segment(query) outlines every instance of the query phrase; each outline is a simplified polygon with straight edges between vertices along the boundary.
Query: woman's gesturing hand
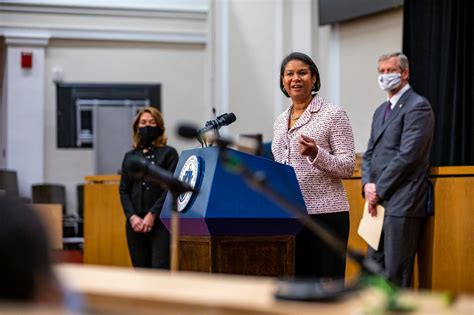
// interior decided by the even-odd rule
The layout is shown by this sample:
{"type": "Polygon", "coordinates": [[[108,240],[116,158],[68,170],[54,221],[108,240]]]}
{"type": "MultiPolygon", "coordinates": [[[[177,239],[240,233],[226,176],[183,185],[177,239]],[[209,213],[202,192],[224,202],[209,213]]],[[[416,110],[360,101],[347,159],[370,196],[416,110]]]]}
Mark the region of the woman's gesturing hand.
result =
{"type": "Polygon", "coordinates": [[[311,157],[309,158],[313,159],[317,156],[318,152],[318,148],[314,140],[314,139],[311,138],[303,134],[302,133],[299,142],[299,151],[301,155],[311,157]]]}

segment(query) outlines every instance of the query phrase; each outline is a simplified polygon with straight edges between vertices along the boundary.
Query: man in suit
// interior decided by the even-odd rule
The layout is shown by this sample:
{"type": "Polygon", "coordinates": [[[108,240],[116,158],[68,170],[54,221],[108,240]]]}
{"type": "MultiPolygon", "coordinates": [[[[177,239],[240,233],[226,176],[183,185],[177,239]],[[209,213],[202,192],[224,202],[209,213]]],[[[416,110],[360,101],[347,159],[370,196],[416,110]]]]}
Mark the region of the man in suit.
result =
{"type": "Polygon", "coordinates": [[[428,100],[414,92],[409,83],[409,66],[407,57],[401,53],[381,55],[378,62],[379,82],[380,87],[387,92],[387,100],[377,108],[373,116],[370,139],[362,163],[362,174],[363,195],[368,203],[369,214],[376,216],[378,203],[385,207],[385,214],[381,239],[378,251],[369,246],[368,255],[384,267],[388,279],[398,286],[411,287],[414,260],[423,225],[427,216],[432,215],[432,187],[428,178],[429,158],[432,141],[434,124],[434,115],[428,100]]]}

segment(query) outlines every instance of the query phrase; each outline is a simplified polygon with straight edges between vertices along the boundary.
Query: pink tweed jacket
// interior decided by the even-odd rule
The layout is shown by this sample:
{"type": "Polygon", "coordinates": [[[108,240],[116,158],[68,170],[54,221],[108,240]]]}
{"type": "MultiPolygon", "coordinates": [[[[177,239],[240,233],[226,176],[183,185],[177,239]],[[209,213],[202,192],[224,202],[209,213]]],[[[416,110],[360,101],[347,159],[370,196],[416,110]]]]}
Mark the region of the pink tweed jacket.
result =
{"type": "Polygon", "coordinates": [[[276,161],[293,166],[301,189],[308,213],[315,214],[348,211],[349,205],[345,191],[342,184],[341,179],[351,177],[355,166],[355,152],[353,135],[349,120],[345,111],[341,108],[328,103],[316,94],[296,123],[294,127],[288,130],[290,114],[292,105],[276,119],[274,126],[274,137],[272,143],[272,151],[276,161]],[[309,157],[300,155],[298,150],[301,133],[314,139],[318,147],[318,153],[315,159],[311,161],[309,157]]]}

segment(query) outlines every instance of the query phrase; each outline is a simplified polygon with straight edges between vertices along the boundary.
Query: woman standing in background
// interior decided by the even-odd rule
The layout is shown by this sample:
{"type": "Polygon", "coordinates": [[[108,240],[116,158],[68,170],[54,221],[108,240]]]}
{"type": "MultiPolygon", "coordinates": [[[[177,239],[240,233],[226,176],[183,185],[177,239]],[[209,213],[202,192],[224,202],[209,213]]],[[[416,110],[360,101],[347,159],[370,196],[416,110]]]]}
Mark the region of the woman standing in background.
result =
{"type": "Polygon", "coordinates": [[[155,183],[143,179],[139,179],[129,176],[126,166],[132,157],[143,157],[150,163],[174,173],[179,158],[176,149],[166,145],[167,139],[162,115],[156,108],[148,107],[139,111],[132,125],[133,137],[133,149],[125,154],[122,166],[120,188],[119,188],[122,206],[126,217],[126,235],[130,256],[134,267],[169,269],[170,262],[169,245],[170,238],[169,233],[159,218],[167,191],[155,183]]]}

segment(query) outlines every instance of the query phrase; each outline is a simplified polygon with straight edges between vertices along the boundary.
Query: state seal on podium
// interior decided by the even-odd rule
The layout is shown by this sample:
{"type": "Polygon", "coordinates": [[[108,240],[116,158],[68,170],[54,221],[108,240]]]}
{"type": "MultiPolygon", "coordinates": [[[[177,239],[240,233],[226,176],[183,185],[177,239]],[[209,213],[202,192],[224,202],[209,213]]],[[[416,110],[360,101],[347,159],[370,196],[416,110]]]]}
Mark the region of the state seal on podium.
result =
{"type": "MultiPolygon", "coordinates": [[[[197,188],[196,186],[199,182],[201,175],[201,166],[202,162],[201,162],[200,158],[195,155],[191,155],[185,162],[179,173],[179,179],[189,184],[192,188],[197,188]]],[[[181,212],[185,210],[197,192],[188,191],[179,195],[177,202],[177,211],[181,212]]]]}

